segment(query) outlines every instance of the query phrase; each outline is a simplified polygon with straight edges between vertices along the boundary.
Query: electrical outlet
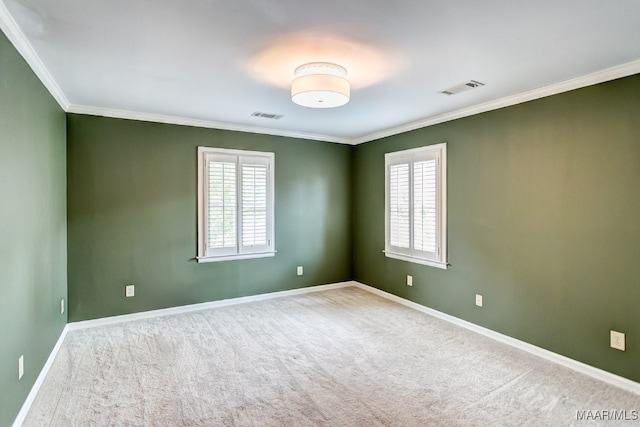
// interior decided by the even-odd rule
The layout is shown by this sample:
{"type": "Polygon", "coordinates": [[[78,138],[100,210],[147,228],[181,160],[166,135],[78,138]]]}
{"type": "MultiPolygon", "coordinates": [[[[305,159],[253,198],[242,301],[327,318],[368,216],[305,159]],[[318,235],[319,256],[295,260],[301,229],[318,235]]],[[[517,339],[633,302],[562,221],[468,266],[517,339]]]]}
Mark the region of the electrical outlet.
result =
{"type": "Polygon", "coordinates": [[[407,275],[407,280],[406,282],[407,286],[413,286],[413,277],[411,275],[407,275]]]}
{"type": "Polygon", "coordinates": [[[135,286],[133,285],[126,285],[125,288],[125,297],[134,297],[135,295],[135,286]]]}
{"type": "Polygon", "coordinates": [[[25,356],[21,355],[18,360],[18,381],[19,379],[20,381],[24,374],[24,357],[25,356]]]}
{"type": "Polygon", "coordinates": [[[475,298],[475,302],[476,306],[481,307],[483,306],[483,296],[479,294],[476,294],[475,298]]]}
{"type": "Polygon", "coordinates": [[[61,299],[60,304],[60,313],[63,314],[64,314],[65,308],[65,300],[63,299],[61,299]]]}
{"type": "Polygon", "coordinates": [[[611,348],[617,349],[623,351],[625,351],[625,334],[623,333],[611,330],[610,333],[610,344],[611,348]]]}
{"type": "Polygon", "coordinates": [[[297,269],[297,274],[298,276],[302,276],[303,274],[303,266],[298,266],[297,269]]]}

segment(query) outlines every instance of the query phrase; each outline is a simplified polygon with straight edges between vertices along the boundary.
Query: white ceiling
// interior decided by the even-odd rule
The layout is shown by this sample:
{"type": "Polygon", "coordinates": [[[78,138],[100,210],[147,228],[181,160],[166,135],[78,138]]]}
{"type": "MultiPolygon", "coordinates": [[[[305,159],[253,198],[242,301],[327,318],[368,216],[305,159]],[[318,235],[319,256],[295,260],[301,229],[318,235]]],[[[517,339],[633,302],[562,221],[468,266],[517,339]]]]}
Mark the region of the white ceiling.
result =
{"type": "Polygon", "coordinates": [[[66,111],[231,129],[348,143],[357,143],[423,126],[640,72],[640,0],[538,0],[534,1],[478,0],[339,0],[306,1],[291,0],[0,0],[0,25],[66,111]],[[352,84],[351,102],[337,109],[310,109],[291,103],[288,86],[296,66],[313,61],[336,62],[347,68],[352,84]],[[481,88],[451,96],[437,92],[472,78],[486,84],[481,88]],[[255,111],[285,115],[279,121],[250,116],[255,111]]]}

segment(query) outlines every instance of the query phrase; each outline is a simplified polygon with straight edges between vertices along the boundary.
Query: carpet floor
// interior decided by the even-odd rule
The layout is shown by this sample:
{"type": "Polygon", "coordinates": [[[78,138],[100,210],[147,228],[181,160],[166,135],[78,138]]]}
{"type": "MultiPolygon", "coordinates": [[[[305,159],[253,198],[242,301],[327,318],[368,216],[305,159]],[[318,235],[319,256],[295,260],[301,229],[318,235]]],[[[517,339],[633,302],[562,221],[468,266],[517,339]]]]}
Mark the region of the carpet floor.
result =
{"type": "Polygon", "coordinates": [[[24,422],[24,426],[414,426],[489,426],[640,425],[633,415],[640,411],[640,397],[446,322],[353,287],[337,289],[92,328],[69,332],[24,422]],[[607,421],[601,411],[625,411],[623,420],[607,421]]]}

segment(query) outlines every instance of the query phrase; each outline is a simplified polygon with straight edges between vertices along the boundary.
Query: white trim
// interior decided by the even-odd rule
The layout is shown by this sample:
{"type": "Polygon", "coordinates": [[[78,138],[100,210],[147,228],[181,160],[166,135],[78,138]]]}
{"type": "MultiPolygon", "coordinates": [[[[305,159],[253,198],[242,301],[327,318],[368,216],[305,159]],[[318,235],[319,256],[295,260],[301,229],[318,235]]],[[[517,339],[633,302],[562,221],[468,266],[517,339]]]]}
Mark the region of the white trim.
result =
{"type": "Polygon", "coordinates": [[[386,250],[381,251],[384,253],[386,257],[392,258],[404,261],[425,265],[434,267],[442,269],[448,269],[448,262],[439,262],[439,261],[416,257],[406,254],[397,253],[386,250]]]}
{"type": "Polygon", "coordinates": [[[270,257],[275,256],[275,152],[267,152],[219,148],[207,146],[198,146],[197,154],[198,181],[197,185],[198,203],[198,216],[197,220],[198,228],[197,263],[203,263],[270,257]],[[220,248],[210,248],[208,244],[209,228],[209,164],[222,161],[235,164],[235,206],[237,215],[235,221],[235,246],[220,248]],[[244,164],[259,164],[266,168],[266,243],[259,245],[245,246],[243,237],[244,217],[245,212],[243,207],[244,195],[244,164]]]}
{"type": "Polygon", "coordinates": [[[289,290],[209,302],[148,311],[83,321],[67,323],[53,349],[14,421],[11,427],[20,427],[23,423],[57,355],[68,332],[78,330],[132,321],[193,312],[212,308],[229,306],[290,296],[317,292],[348,287],[357,286],[355,281],[344,282],[306,287],[289,290]]]}
{"type": "Polygon", "coordinates": [[[234,298],[161,309],[96,319],[69,323],[66,328],[70,331],[139,320],[193,312],[214,308],[236,305],[297,295],[317,292],[347,287],[356,286],[356,282],[349,281],[330,284],[312,286],[283,291],[234,298]]]}
{"type": "Polygon", "coordinates": [[[47,69],[10,13],[2,0],[0,0],[0,28],[27,63],[46,88],[64,111],[68,110],[70,103],[47,69]]]}
{"type": "Polygon", "coordinates": [[[150,122],[171,124],[234,131],[271,135],[302,139],[345,144],[351,144],[351,139],[327,135],[292,131],[246,125],[227,123],[189,118],[148,113],[137,112],[125,110],[105,108],[74,104],[70,104],[66,112],[71,113],[98,116],[150,122]]]}
{"type": "Polygon", "coordinates": [[[638,395],[640,395],[640,383],[628,379],[578,361],[500,333],[461,319],[397,296],[373,287],[354,281],[354,286],[405,306],[409,307],[477,333],[537,356],[606,383],[638,395]]]}
{"type": "Polygon", "coordinates": [[[352,138],[258,127],[179,117],[136,112],[131,111],[70,104],[65,110],[70,113],[74,113],[108,117],[209,128],[271,135],[352,145],[357,145],[414,130],[498,109],[523,103],[573,90],[594,85],[640,73],[640,59],[631,62],[612,67],[589,74],[480,104],[428,117],[415,121],[352,138]]]}
{"type": "Polygon", "coordinates": [[[509,96],[449,112],[444,113],[352,138],[275,129],[225,123],[219,122],[153,114],[72,104],[67,107],[66,112],[90,115],[191,126],[280,136],[352,145],[356,145],[462,118],[554,95],[573,90],[594,85],[640,73],[640,59],[631,62],[612,67],[589,74],[509,96]]]}
{"type": "Polygon", "coordinates": [[[232,156],[247,156],[264,157],[267,155],[272,155],[269,157],[274,157],[275,153],[266,151],[246,150],[238,149],[220,148],[213,146],[198,146],[198,155],[211,152],[211,153],[227,155],[232,156]]]}
{"type": "Polygon", "coordinates": [[[23,423],[48,373],[60,349],[69,329],[67,324],[65,325],[56,343],[43,367],[40,372],[29,393],[23,404],[12,425],[12,427],[20,427],[23,423]]]}
{"type": "Polygon", "coordinates": [[[270,257],[274,257],[277,251],[270,251],[268,252],[251,253],[241,254],[236,254],[225,256],[221,256],[197,257],[196,259],[198,263],[205,263],[225,261],[239,260],[270,257]]]}
{"type": "Polygon", "coordinates": [[[443,269],[448,269],[447,234],[447,143],[443,142],[410,149],[385,153],[385,248],[383,252],[388,257],[443,269]],[[424,160],[432,160],[436,162],[436,168],[435,172],[436,180],[436,245],[435,252],[428,252],[415,249],[415,243],[414,228],[415,224],[414,209],[415,198],[414,175],[415,164],[424,160]],[[409,205],[409,242],[408,247],[391,246],[390,212],[391,208],[390,202],[391,168],[396,165],[408,165],[409,205]]]}
{"type": "Polygon", "coordinates": [[[630,380],[527,343],[419,304],[367,285],[354,281],[349,281],[330,284],[313,286],[289,290],[182,306],[76,322],[71,322],[66,325],[11,427],[20,427],[24,421],[37,394],[57,355],[68,332],[78,330],[139,320],[199,311],[212,308],[222,307],[286,297],[348,287],[355,287],[451,323],[527,352],[542,358],[635,394],[640,395],[640,384],[630,380]]]}
{"type": "Polygon", "coordinates": [[[0,28],[29,65],[65,112],[116,118],[236,131],[352,145],[356,145],[449,121],[482,113],[577,89],[640,73],[640,59],[589,74],[473,106],[433,116],[352,138],[268,128],[188,118],[74,104],[70,103],[41,60],[9,12],[2,0],[0,0],[0,28]]]}
{"type": "Polygon", "coordinates": [[[629,76],[640,73],[640,59],[631,62],[612,67],[586,75],[505,97],[495,100],[418,120],[358,137],[349,139],[349,144],[356,145],[426,127],[498,109],[523,103],[569,91],[629,76]]]}

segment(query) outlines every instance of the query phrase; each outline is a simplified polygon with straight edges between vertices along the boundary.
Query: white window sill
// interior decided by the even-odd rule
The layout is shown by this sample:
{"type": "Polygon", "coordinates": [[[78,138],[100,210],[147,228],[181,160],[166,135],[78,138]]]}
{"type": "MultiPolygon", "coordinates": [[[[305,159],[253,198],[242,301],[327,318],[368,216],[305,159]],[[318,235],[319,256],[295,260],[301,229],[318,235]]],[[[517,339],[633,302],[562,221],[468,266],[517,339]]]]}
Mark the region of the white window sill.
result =
{"type": "Polygon", "coordinates": [[[223,256],[196,257],[198,263],[205,263],[225,261],[239,260],[252,259],[259,258],[272,257],[276,254],[276,251],[270,251],[272,252],[267,252],[244,254],[238,254],[223,256]]]}
{"type": "Polygon", "coordinates": [[[422,258],[414,257],[410,255],[397,253],[388,251],[383,251],[386,257],[388,257],[401,260],[419,264],[426,265],[446,270],[448,266],[448,262],[444,261],[431,260],[422,258]]]}

